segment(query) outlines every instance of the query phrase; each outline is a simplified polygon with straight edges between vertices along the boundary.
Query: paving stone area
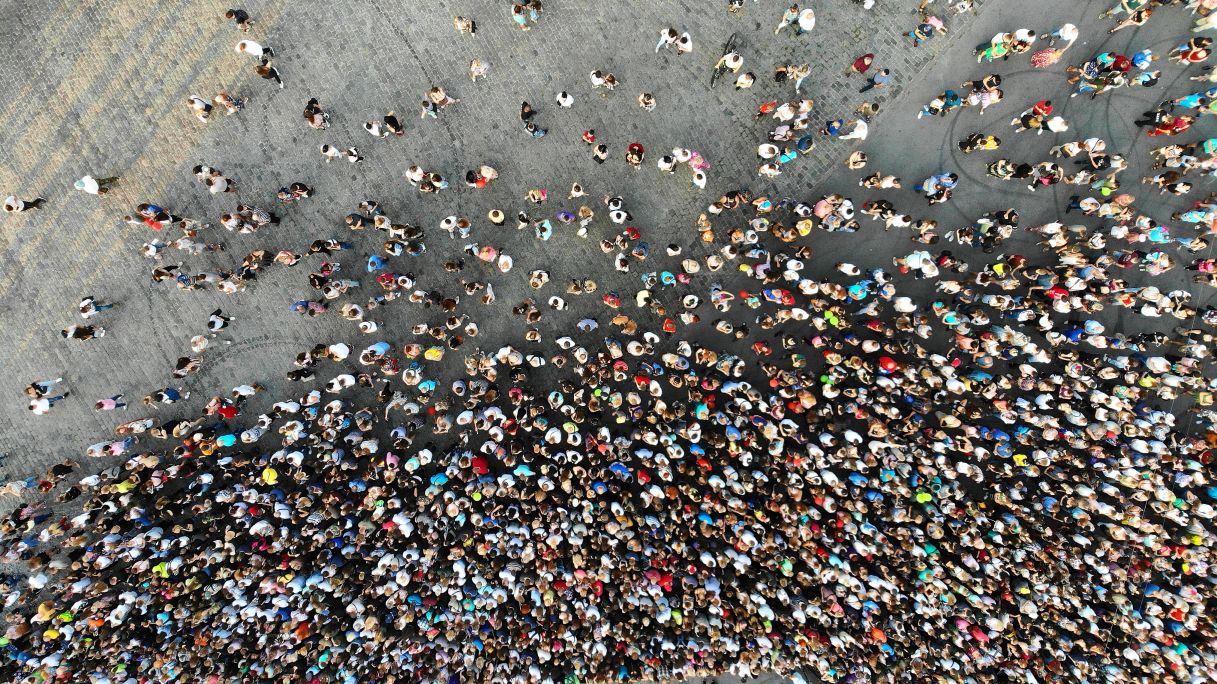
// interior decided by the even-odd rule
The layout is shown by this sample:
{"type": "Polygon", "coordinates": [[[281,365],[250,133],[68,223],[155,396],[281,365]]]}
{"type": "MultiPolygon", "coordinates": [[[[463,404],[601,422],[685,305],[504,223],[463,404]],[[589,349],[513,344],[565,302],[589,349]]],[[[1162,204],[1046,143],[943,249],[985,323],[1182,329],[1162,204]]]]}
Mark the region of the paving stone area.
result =
{"type": "MultiPolygon", "coordinates": [[[[504,2],[415,4],[255,2],[245,6],[257,20],[250,36],[276,49],[287,87],[282,91],[252,75],[253,60],[232,50],[242,34],[222,17],[226,4],[210,0],[182,2],[15,2],[0,30],[0,84],[10,96],[0,106],[0,189],[50,199],[44,210],[4,220],[0,241],[5,267],[0,275],[0,366],[5,369],[0,391],[15,399],[0,404],[0,450],[11,453],[10,471],[27,471],[105,437],[116,420],[91,412],[92,400],[122,391],[130,400],[172,383],[168,372],[217,306],[235,316],[232,346],[207,352],[205,369],[184,384],[200,398],[252,379],[276,389],[296,352],[315,343],[354,338],[352,326],[334,317],[299,320],[286,307],[308,293],[303,270],[272,270],[245,293],[184,292],[148,281],[153,264],[138,254],[150,231],[120,221],[146,200],[210,222],[239,202],[271,206],[276,189],[298,179],[316,188],[314,199],[286,208],[283,226],[251,236],[219,234],[228,251],[184,260],[186,272],[229,269],[254,247],[301,249],[317,237],[347,236],[340,220],[364,198],[378,199],[395,218],[431,229],[427,255],[401,267],[430,282],[453,282],[438,267],[442,259],[459,255],[461,246],[433,227],[449,213],[481,218],[493,206],[514,215],[529,187],[547,187],[558,206],[575,179],[596,196],[623,195],[654,246],[676,242],[699,249],[691,224],[699,211],[722,191],[743,185],[765,189],[755,176],[754,149],[766,129],[752,118],[757,102],[792,96],[793,86],[768,79],[775,64],[808,62],[817,67],[802,88],[824,118],[847,115],[863,99],[841,71],[863,44],[902,81],[913,77],[948,40],[912,51],[900,36],[913,25],[912,2],[881,2],[869,13],[851,1],[818,8],[817,28],[806,36],[771,33],[785,5],[768,0],[748,4],[743,15],[729,15],[719,3],[650,2],[642,12],[583,2],[550,2],[538,26],[527,34],[512,28],[504,2]],[[686,175],[661,177],[650,161],[636,172],[623,161],[625,145],[643,142],[651,158],[676,145],[699,150],[712,164],[707,191],[691,192],[686,175]],[[76,321],[75,303],[88,293],[121,306],[97,320],[109,333],[96,343],[68,344],[57,331],[76,321]],[[31,380],[64,375],[74,395],[43,421],[28,415],[19,389],[31,380]],[[729,79],[710,89],[711,70],[729,34],[737,32],[746,68],[759,76],[755,89],[735,92],[729,79]],[[221,89],[249,99],[245,112],[199,124],[183,105],[190,94],[209,98],[221,89]],[[452,190],[421,197],[402,180],[407,166],[418,163],[456,181],[452,190]],[[214,166],[236,180],[241,192],[212,198],[189,172],[196,163],[214,166]],[[409,128],[403,139],[374,140],[359,127],[389,110],[396,110],[409,128]],[[432,84],[463,100],[434,120],[418,119],[419,103],[432,84]],[[693,54],[654,53],[655,37],[668,25],[693,34],[693,54]],[[86,174],[123,177],[117,189],[101,199],[71,191],[72,180],[86,174]],[[322,142],[357,146],[367,159],[357,167],[324,163],[317,150],[322,142]],[[459,187],[464,171],[481,163],[498,167],[501,179],[483,193],[459,187]],[[523,100],[534,103],[550,136],[535,141],[521,129],[516,115],[523,100]],[[313,131],[299,117],[307,98],[316,96],[333,116],[331,130],[313,131]],[[610,162],[597,166],[578,136],[587,127],[610,145],[610,162]],[[614,73],[624,82],[607,98],[595,94],[586,75],[595,68],[614,73]],[[489,78],[471,84],[467,65],[475,56],[491,63],[489,78]],[[450,21],[458,13],[477,19],[475,36],[457,35],[450,21]],[[657,96],[658,109],[644,113],[634,99],[644,90],[657,96]],[[573,109],[558,109],[552,98],[564,88],[577,98],[573,109]]],[[[545,266],[560,283],[594,265],[603,283],[633,284],[636,275],[614,273],[594,242],[564,234],[545,244],[526,234],[481,227],[473,239],[505,247],[517,260],[516,273],[545,266]]],[[[842,157],[846,145],[823,144],[778,186],[802,192],[842,157]]],[[[523,338],[513,321],[486,321],[480,342],[485,349],[523,338]]],[[[494,282],[502,301],[529,296],[522,276],[494,282]]],[[[386,323],[404,330],[410,310],[386,310],[386,323]]],[[[362,255],[377,247],[356,235],[362,255]]],[[[972,21],[947,17],[953,29],[972,21]]],[[[344,268],[363,271],[352,257],[344,268]]]]}
{"type": "MultiPolygon", "coordinates": [[[[676,241],[694,255],[705,254],[692,227],[698,212],[723,191],[743,186],[773,196],[810,197],[832,189],[867,198],[840,164],[850,146],[826,142],[774,182],[756,178],[754,152],[769,124],[752,118],[758,102],[792,97],[792,87],[768,79],[775,64],[810,62],[815,69],[803,88],[821,118],[847,116],[860,101],[861,78],[841,74],[856,55],[873,50],[895,76],[865,147],[874,166],[914,181],[944,168],[961,169],[966,182],[987,187],[937,210],[946,221],[968,221],[998,204],[1018,207],[1028,225],[1063,208],[1069,192],[1036,194],[983,176],[983,160],[960,158],[952,142],[977,129],[998,133],[1028,160],[1044,153],[1053,140],[1015,137],[1008,118],[1041,96],[1055,99],[1080,137],[1102,134],[1116,148],[1143,158],[1149,143],[1136,137],[1131,117],[1165,97],[1188,91],[1179,69],[1162,63],[1164,82],[1155,92],[1120,91],[1097,103],[1070,101],[1061,74],[1032,71],[1023,61],[977,67],[970,48],[996,32],[1026,25],[1043,32],[1070,20],[1083,27],[1083,39],[1066,57],[1079,62],[1105,46],[1170,49],[1188,19],[1181,10],[1110,38],[1093,22],[1104,2],[979,2],[976,16],[943,14],[952,32],[914,50],[903,34],[913,27],[915,0],[880,0],[871,12],[844,0],[816,3],[818,26],[809,36],[772,35],[784,2],[749,2],[743,16],[727,15],[724,1],[656,0],[645,3],[550,2],[537,28],[524,34],[511,27],[506,2],[387,3],[254,1],[244,5],[258,20],[251,36],[274,47],[287,87],[282,91],[252,75],[253,60],[232,50],[241,33],[220,18],[227,4],[213,0],[81,2],[6,2],[0,32],[0,192],[49,198],[46,209],[0,221],[0,397],[0,450],[12,455],[2,466],[6,478],[35,472],[108,436],[116,422],[141,416],[140,396],[170,384],[193,391],[190,406],[244,381],[260,381],[277,395],[296,352],[322,342],[366,343],[350,323],[333,316],[304,320],[287,312],[292,301],[310,296],[305,269],[271,269],[244,293],[186,292],[147,279],[153,264],[138,253],[149,232],[120,221],[139,202],[150,201],[211,222],[239,201],[271,207],[276,189],[298,179],[316,187],[315,198],[279,210],[284,224],[249,237],[216,231],[227,251],[184,260],[186,272],[228,269],[255,247],[302,249],[317,237],[350,237],[341,220],[364,199],[378,199],[393,217],[428,229],[427,254],[394,263],[435,288],[455,285],[438,264],[459,255],[462,247],[435,226],[449,213],[470,216],[479,224],[472,239],[502,247],[517,259],[511,275],[491,274],[502,307],[532,294],[524,280],[529,269],[548,268],[555,283],[592,274],[605,289],[633,287],[638,274],[617,274],[595,244],[561,228],[549,243],[480,221],[489,209],[528,210],[523,193],[534,186],[550,190],[547,213],[578,205],[562,200],[574,180],[595,196],[622,195],[654,248],[676,241]],[[949,121],[916,121],[915,111],[943,88],[989,70],[1006,75],[1006,101],[983,119],[970,110],[949,121]],[[206,352],[204,370],[180,384],[169,373],[217,307],[234,316],[231,345],[206,352]],[[699,150],[712,165],[708,190],[690,191],[686,174],[660,175],[651,160],[674,145],[699,150]],[[97,320],[109,333],[100,341],[69,345],[58,330],[78,321],[75,302],[88,293],[121,306],[97,320]],[[709,88],[710,71],[730,33],[738,33],[746,68],[759,76],[756,89],[736,92],[727,81],[709,88]],[[64,376],[73,395],[46,417],[29,416],[20,388],[32,380],[64,376]],[[223,88],[250,101],[243,113],[199,124],[183,105],[189,94],[209,98],[223,88]],[[438,170],[454,183],[436,196],[419,196],[402,178],[411,163],[438,170]],[[221,169],[240,185],[236,196],[210,197],[189,171],[200,162],[221,169]],[[408,124],[403,139],[374,140],[359,125],[392,109],[408,124]],[[418,119],[419,102],[432,84],[463,100],[433,120],[418,119]],[[693,34],[692,55],[652,52],[656,36],[667,25],[693,34]],[[71,182],[85,174],[124,177],[117,189],[102,199],[71,191],[71,182]],[[367,159],[361,165],[325,164],[316,149],[323,142],[358,146],[367,159]],[[307,98],[316,96],[334,117],[330,131],[310,131],[299,117],[307,98]],[[463,188],[462,175],[482,162],[499,168],[500,180],[483,192],[463,188]],[[516,113],[523,100],[533,103],[550,135],[535,141],[521,129],[516,113]],[[136,404],[121,416],[93,413],[92,400],[120,392],[136,404]],[[597,166],[578,136],[587,127],[610,145],[610,161],[597,166]],[[593,68],[615,73],[624,83],[603,99],[588,84],[593,68]],[[623,161],[624,147],[635,140],[647,146],[648,162],[636,172],[623,161]],[[471,84],[466,69],[475,56],[492,64],[488,79],[471,84]],[[457,14],[476,18],[476,36],[457,35],[450,20],[457,14]],[[641,111],[634,98],[645,90],[659,99],[655,112],[641,111]],[[572,110],[558,109],[552,98],[564,88],[577,98],[572,110]]],[[[887,266],[891,255],[911,251],[904,239],[873,232],[814,237],[824,272],[843,252],[862,267],[887,266]]],[[[521,343],[525,331],[516,320],[482,316],[481,348],[521,343]]],[[[405,342],[419,312],[402,304],[377,315],[392,342],[405,342]]],[[[575,297],[573,310],[547,317],[547,339],[600,303],[575,297]]],[[[344,269],[363,277],[361,260],[378,247],[373,236],[357,235],[358,256],[340,256],[344,269]]],[[[903,201],[920,210],[909,190],[903,201]]]]}

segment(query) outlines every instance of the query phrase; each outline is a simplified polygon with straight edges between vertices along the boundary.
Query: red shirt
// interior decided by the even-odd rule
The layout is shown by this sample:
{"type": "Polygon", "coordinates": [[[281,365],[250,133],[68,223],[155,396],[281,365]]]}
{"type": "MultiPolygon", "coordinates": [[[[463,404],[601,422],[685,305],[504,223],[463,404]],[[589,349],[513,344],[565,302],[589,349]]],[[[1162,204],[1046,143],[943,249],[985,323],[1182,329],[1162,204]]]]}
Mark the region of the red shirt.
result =
{"type": "Polygon", "coordinates": [[[1160,123],[1153,129],[1148,132],[1148,135],[1153,137],[1165,135],[1174,135],[1185,131],[1189,129],[1192,122],[1187,118],[1183,117],[1179,117],[1167,122],[1165,121],[1160,123]]]}
{"type": "Polygon", "coordinates": [[[1189,63],[1194,63],[1203,61],[1207,58],[1209,54],[1207,49],[1199,48],[1193,48],[1180,53],[1180,57],[1181,61],[1189,63]]]}

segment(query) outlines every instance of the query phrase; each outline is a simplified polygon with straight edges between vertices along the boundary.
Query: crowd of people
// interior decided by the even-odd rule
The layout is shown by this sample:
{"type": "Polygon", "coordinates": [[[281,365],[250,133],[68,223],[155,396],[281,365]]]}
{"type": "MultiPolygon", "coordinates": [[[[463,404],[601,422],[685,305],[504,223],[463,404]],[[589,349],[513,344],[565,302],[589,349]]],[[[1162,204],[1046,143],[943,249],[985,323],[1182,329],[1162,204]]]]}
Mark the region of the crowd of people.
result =
{"type": "MultiPolygon", "coordinates": [[[[258,379],[201,400],[170,384],[127,406],[122,394],[92,399],[96,410],[140,413],[84,452],[107,467],[77,480],[73,460],[0,487],[23,500],[0,522],[1,558],[28,571],[0,576],[2,673],[16,682],[596,682],[778,672],[803,682],[1210,681],[1217,677],[1212,599],[1217,484],[1208,479],[1217,442],[1217,386],[1210,368],[1217,313],[1190,290],[1159,288],[1155,278],[1185,263],[1199,285],[1217,285],[1211,242],[1217,199],[1194,190],[1217,164],[1217,139],[1182,138],[1154,150],[1143,183],[1155,196],[1185,196],[1167,223],[1138,206],[1114,141],[1075,127],[1043,99],[1014,110],[1007,143],[981,130],[957,142],[961,153],[989,156],[988,176],[1023,183],[1022,201],[1059,182],[1077,189],[1064,216],[1031,226],[1014,206],[994,205],[971,223],[916,214],[984,190],[953,169],[913,179],[870,167],[864,148],[849,153],[845,164],[871,198],[770,196],[741,187],[723,193],[664,247],[626,196],[591,197],[577,181],[569,192],[579,209],[553,212],[548,190],[525,190],[526,210],[444,218],[440,242],[372,200],[336,209],[352,239],[316,238],[307,246],[258,248],[230,271],[189,274],[163,256],[222,251],[218,228],[247,234],[282,221],[273,211],[243,203],[211,225],[148,202],[123,219],[154,231],[140,251],[154,262],[152,280],[231,293],[255,286],[260,270],[305,267],[313,293],[290,305],[301,316],[341,316],[370,343],[335,341],[301,348],[285,377],[299,390],[270,398],[258,379]],[[492,236],[506,226],[548,241],[566,224],[577,238],[595,238],[615,271],[638,275],[638,290],[609,289],[589,276],[556,283],[548,269],[522,270],[492,236]],[[858,267],[859,256],[814,254],[818,232],[875,232],[913,246],[882,267],[858,267]],[[425,254],[462,278],[453,292],[422,281],[406,265],[425,254]],[[519,346],[478,337],[485,317],[511,318],[527,332],[519,346]],[[1005,159],[1030,130],[1056,137],[1042,162],[1005,159]],[[497,302],[495,283],[522,276],[537,294],[517,302],[497,302]],[[202,404],[190,417],[163,419],[154,406],[202,404]],[[377,230],[384,249],[361,253],[357,232],[377,230]],[[1012,253],[1014,236],[1027,231],[1040,240],[1035,251],[1012,253]],[[567,308],[582,316],[571,330],[552,323],[567,308]],[[1169,333],[1147,318],[1177,318],[1169,333]]],[[[881,105],[864,101],[853,118],[820,119],[799,88],[812,69],[779,64],[772,80],[794,82],[794,99],[762,102],[758,176],[773,177],[798,158],[864,143],[881,105]]],[[[1068,55],[1079,27],[1003,32],[975,49],[986,70],[1024,77],[1006,58],[1022,55],[1044,70],[1068,55]]],[[[1057,72],[1093,98],[1122,85],[1155,88],[1154,54],[1147,48],[1130,57],[1108,51],[1057,72]]],[[[1140,124],[1152,135],[1179,136],[1212,105],[1212,90],[1180,95],[1159,90],[1140,124]]],[[[918,116],[932,118],[1001,102],[1003,75],[991,72],[933,99],[918,116]]],[[[708,162],[694,149],[651,154],[637,141],[624,149],[627,165],[672,173],[686,165],[694,188],[706,188],[708,162]]],[[[171,371],[176,383],[202,368],[208,346],[238,334],[240,322],[217,308],[171,371]]],[[[891,80],[870,52],[828,67],[865,80],[864,97],[891,80]]],[[[61,377],[28,384],[31,412],[42,416],[70,396],[61,377]]],[[[1112,10],[1115,31],[1179,1],[1126,0],[1112,10]]],[[[783,10],[774,33],[814,34],[817,14],[802,2],[783,10]]],[[[421,194],[453,193],[442,174],[413,165],[405,176],[421,194]]],[[[1199,79],[1207,39],[1190,39],[1172,68],[1199,79]]],[[[917,45],[947,29],[924,0],[911,38],[917,45]]],[[[222,171],[199,165],[192,172],[218,198],[236,187],[222,171]]],[[[510,21],[525,32],[542,19],[540,2],[513,3],[510,21]]],[[[692,36],[667,27],[654,50],[693,51],[692,36]]],[[[404,127],[392,112],[363,126],[373,137],[400,135],[404,127]]],[[[458,100],[433,87],[420,116],[433,118],[458,100]]],[[[464,176],[472,191],[503,180],[485,163],[464,176]]],[[[307,127],[327,130],[329,114],[312,98],[303,111],[307,127]]],[[[72,341],[102,338],[101,325],[75,323],[61,333],[72,341]]],[[[309,199],[313,189],[301,180],[277,193],[282,204],[309,199]]],[[[242,38],[264,78],[275,51],[242,38]]],[[[78,313],[103,321],[113,304],[87,296],[78,313]]],[[[12,197],[4,210],[26,212],[54,199],[12,197]]],[[[533,137],[547,134],[526,102],[519,118],[533,137]]],[[[243,35],[260,27],[244,10],[228,11],[243,35]]],[[[615,76],[595,70],[592,88],[613,89],[615,76]]],[[[745,59],[733,51],[718,63],[738,73],[745,59]]],[[[325,161],[360,153],[323,144],[325,161]]],[[[212,105],[198,97],[190,110],[205,122],[212,105]]],[[[455,17],[456,32],[474,34],[474,18],[455,17]]],[[[756,75],[741,73],[736,90],[753,87],[756,75]]],[[[584,130],[593,158],[604,143],[584,130]]]]}

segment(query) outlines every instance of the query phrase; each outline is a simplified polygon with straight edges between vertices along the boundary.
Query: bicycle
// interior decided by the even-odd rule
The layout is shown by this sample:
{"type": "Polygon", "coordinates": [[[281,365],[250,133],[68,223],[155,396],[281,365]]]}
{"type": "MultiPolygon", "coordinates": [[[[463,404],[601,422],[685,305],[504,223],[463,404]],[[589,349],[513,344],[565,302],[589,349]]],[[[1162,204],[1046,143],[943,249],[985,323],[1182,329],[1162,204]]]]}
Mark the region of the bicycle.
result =
{"type": "MultiPolygon", "coordinates": [[[[722,56],[725,56],[733,52],[738,42],[738,37],[736,33],[732,33],[727,40],[723,48],[722,56]]],[[[714,72],[711,77],[710,84],[711,88],[715,87],[717,80],[730,69],[724,65],[716,65],[714,72]]]]}

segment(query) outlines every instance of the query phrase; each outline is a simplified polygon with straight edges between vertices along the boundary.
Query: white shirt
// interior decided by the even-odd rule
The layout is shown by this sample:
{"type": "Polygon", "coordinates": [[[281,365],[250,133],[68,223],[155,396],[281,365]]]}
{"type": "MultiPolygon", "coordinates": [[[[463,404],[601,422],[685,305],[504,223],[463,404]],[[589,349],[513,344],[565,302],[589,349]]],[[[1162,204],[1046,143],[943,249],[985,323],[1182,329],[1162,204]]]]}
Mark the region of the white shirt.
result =
{"type": "Polygon", "coordinates": [[[97,181],[92,176],[86,175],[77,181],[75,185],[76,188],[90,194],[98,195],[100,187],[97,181]]]}
{"type": "Polygon", "coordinates": [[[859,119],[850,133],[841,137],[844,139],[858,139],[865,140],[868,135],[869,129],[868,125],[864,120],[859,119]]]}
{"type": "Polygon", "coordinates": [[[235,48],[237,52],[244,52],[260,58],[264,52],[264,48],[257,42],[249,40],[243,40],[238,42],[235,48]]]}
{"type": "Polygon", "coordinates": [[[808,8],[801,11],[798,18],[799,28],[804,31],[811,31],[815,25],[815,15],[812,9],[808,8]]]}

